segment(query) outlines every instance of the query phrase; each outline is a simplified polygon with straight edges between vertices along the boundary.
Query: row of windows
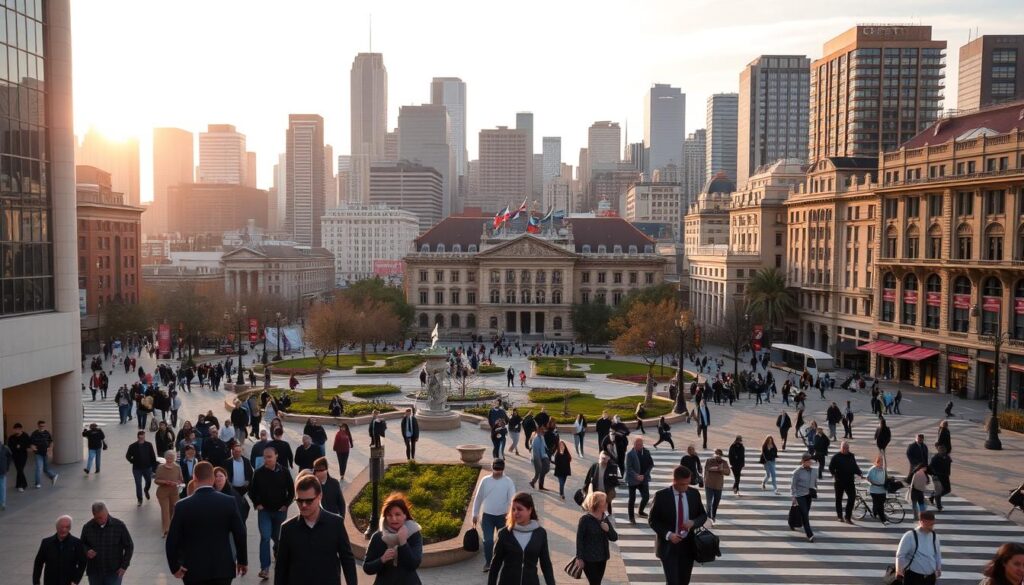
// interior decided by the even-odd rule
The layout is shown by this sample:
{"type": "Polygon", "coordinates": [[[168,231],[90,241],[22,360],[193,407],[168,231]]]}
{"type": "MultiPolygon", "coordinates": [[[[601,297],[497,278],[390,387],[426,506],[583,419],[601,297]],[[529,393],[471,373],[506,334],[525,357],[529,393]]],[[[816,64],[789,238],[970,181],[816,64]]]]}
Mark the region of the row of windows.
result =
{"type": "MultiPolygon", "coordinates": [[[[1002,309],[1003,283],[998,277],[987,277],[981,284],[981,304],[973,304],[973,283],[965,275],[954,279],[950,299],[950,322],[948,326],[951,331],[967,333],[971,312],[977,312],[981,315],[980,332],[984,335],[994,335],[1000,332],[1000,314],[1002,309]]],[[[923,327],[937,330],[940,326],[941,293],[942,289],[940,275],[932,274],[925,279],[925,298],[919,296],[919,280],[915,274],[907,274],[903,280],[903,298],[899,300],[900,308],[900,323],[908,325],[917,325],[918,307],[923,301],[925,307],[923,327]]],[[[895,322],[897,279],[893,273],[886,273],[882,280],[881,321],[895,322]]],[[[1024,303],[1024,278],[1014,284],[1015,304],[1011,334],[1014,339],[1024,339],[1024,312],[1017,310],[1016,305],[1024,303]]]]}
{"type": "MultiPolygon", "coordinates": [[[[450,328],[459,329],[463,327],[463,318],[460,314],[456,313],[449,316],[448,321],[450,328]]],[[[420,328],[426,328],[430,327],[430,318],[428,314],[424,313],[420,313],[418,317],[418,324],[420,328]]],[[[472,314],[465,315],[465,329],[476,329],[476,316],[472,314]]],[[[563,327],[563,320],[560,316],[553,317],[552,326],[553,330],[561,331],[563,327]]],[[[434,315],[433,322],[440,327],[445,327],[446,320],[443,314],[438,313],[434,315]]],[[[490,317],[488,325],[489,329],[497,331],[499,322],[497,316],[490,317]]]]}

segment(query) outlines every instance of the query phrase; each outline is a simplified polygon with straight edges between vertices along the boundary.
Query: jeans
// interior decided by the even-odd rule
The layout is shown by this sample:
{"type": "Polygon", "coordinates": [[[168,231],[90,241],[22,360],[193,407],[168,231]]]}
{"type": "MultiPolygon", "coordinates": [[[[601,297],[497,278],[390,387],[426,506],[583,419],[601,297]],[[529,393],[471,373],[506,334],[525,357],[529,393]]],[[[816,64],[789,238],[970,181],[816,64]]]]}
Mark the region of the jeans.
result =
{"type": "Polygon", "coordinates": [[[765,476],[762,484],[766,484],[770,479],[773,489],[778,490],[777,484],[776,461],[773,460],[764,462],[765,476]]]}
{"type": "Polygon", "coordinates": [[[101,449],[89,449],[88,454],[87,463],[85,469],[87,472],[91,469],[95,460],[95,472],[99,473],[101,466],[101,449]]]}
{"type": "Polygon", "coordinates": [[[634,507],[636,494],[639,490],[641,497],[638,512],[642,514],[649,499],[649,484],[645,482],[634,486],[628,486],[628,513],[631,523],[634,519],[634,507]]]}
{"type": "Polygon", "coordinates": [[[520,432],[510,431],[509,433],[510,443],[507,447],[508,450],[516,452],[518,455],[518,444],[520,432]]]}
{"type": "Polygon", "coordinates": [[[138,424],[138,429],[142,430],[146,430],[146,425],[149,413],[140,409],[139,408],[136,412],[138,424]]]}
{"type": "Polygon", "coordinates": [[[556,476],[558,480],[559,484],[559,495],[564,497],[564,487],[568,476],[556,476]]]}
{"type": "Polygon", "coordinates": [[[546,458],[544,458],[539,461],[535,458],[533,462],[535,473],[530,483],[534,483],[539,482],[539,486],[542,490],[544,486],[544,478],[550,469],[550,461],[546,458]]]}
{"type": "Polygon", "coordinates": [[[147,495],[151,487],[152,479],[152,468],[138,468],[132,467],[132,474],[134,478],[136,495],[137,500],[141,502],[143,498],[143,479],[145,482],[145,487],[144,489],[147,495]]]}
{"type": "Polygon", "coordinates": [[[833,440],[837,440],[836,431],[836,423],[829,422],[828,424],[829,432],[829,438],[833,440]]]}
{"type": "Polygon", "coordinates": [[[851,518],[856,495],[855,485],[852,483],[845,485],[836,482],[834,486],[835,496],[835,504],[837,517],[842,517],[848,520],[851,518]],[[846,497],[845,514],[843,512],[843,497],[844,493],[846,497]]]}
{"type": "Polygon", "coordinates": [[[47,455],[36,453],[35,456],[35,485],[41,485],[41,476],[44,472],[52,481],[58,474],[49,469],[49,461],[47,455]]]}
{"type": "Polygon", "coordinates": [[[917,520],[920,512],[927,510],[927,504],[925,501],[923,492],[915,489],[911,488],[911,503],[914,519],[917,520]]]}
{"type": "Polygon", "coordinates": [[[130,412],[130,405],[118,405],[118,411],[120,423],[118,424],[124,424],[127,422],[130,412]]]}
{"type": "Polygon", "coordinates": [[[585,433],[579,433],[573,435],[574,441],[574,446],[577,453],[580,457],[584,457],[584,447],[585,433]]]}
{"type": "Polygon", "coordinates": [[[707,503],[707,511],[709,512],[709,516],[714,520],[717,516],[717,510],[721,501],[722,491],[721,489],[716,489],[705,487],[705,499],[707,503]]]}
{"type": "Polygon", "coordinates": [[[805,496],[800,496],[796,498],[804,530],[807,537],[812,537],[813,533],[809,521],[810,516],[811,500],[810,494],[805,496]]]}
{"type": "Polygon", "coordinates": [[[88,575],[88,579],[89,585],[121,585],[123,577],[114,572],[115,573],[97,573],[88,575]]]}
{"type": "Polygon", "coordinates": [[[505,523],[505,516],[482,513],[481,524],[481,528],[483,539],[483,546],[485,561],[485,565],[490,566],[493,553],[494,534],[496,530],[501,528],[505,523]]]}
{"type": "Polygon", "coordinates": [[[287,519],[287,512],[276,510],[273,511],[264,509],[258,511],[258,527],[260,535],[259,553],[261,570],[268,570],[271,564],[271,548],[270,544],[272,539],[274,545],[274,549],[276,552],[280,533],[281,524],[287,519]]]}

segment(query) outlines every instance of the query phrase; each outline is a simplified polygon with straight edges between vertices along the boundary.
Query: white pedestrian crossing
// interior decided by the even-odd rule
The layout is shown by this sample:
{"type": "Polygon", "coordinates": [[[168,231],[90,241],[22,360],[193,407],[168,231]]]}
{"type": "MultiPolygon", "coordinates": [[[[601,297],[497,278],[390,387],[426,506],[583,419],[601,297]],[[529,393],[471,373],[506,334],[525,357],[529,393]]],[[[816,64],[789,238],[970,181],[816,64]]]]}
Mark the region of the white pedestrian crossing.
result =
{"type": "MultiPolygon", "coordinates": [[[[778,452],[777,473],[780,495],[775,495],[769,480],[767,490],[760,487],[765,474],[759,462],[761,433],[744,433],[747,465],[742,470],[739,497],[732,494],[732,476],[726,478],[717,521],[707,525],[720,539],[722,556],[712,563],[694,565],[692,582],[742,585],[821,583],[841,585],[879,583],[887,566],[893,563],[900,536],[915,526],[909,503],[902,501],[907,516],[902,524],[884,526],[870,517],[859,521],[855,510],[853,526],[836,521],[832,476],[825,470],[810,516],[816,542],[808,543],[802,529],[789,530],[787,521],[791,500],[789,493],[790,478],[804,450],[792,439],[787,450],[778,452]]],[[[942,542],[943,571],[941,583],[952,585],[974,585],[981,579],[981,570],[1001,543],[1024,541],[1024,528],[964,499],[951,494],[942,498],[943,512],[937,512],[936,530],[942,542]]],[[[628,524],[626,489],[621,487],[613,505],[619,539],[617,543],[631,583],[664,583],[661,562],[655,557],[653,532],[640,517],[636,526],[628,524]]],[[[918,431],[933,441],[936,419],[924,417],[887,417],[894,435],[890,457],[899,459],[890,475],[904,472],[903,450],[918,431]]],[[[689,426],[676,433],[677,450],[650,449],[656,465],[652,474],[651,495],[670,484],[672,472],[693,437],[689,426]]],[[[876,452],[872,440],[874,421],[864,416],[859,440],[851,444],[863,472],[867,473],[876,452]]],[[[950,421],[956,455],[957,427],[966,430],[978,426],[966,421],[950,421]]],[[[713,450],[700,450],[702,463],[713,454],[713,450]]],[[[838,441],[834,441],[830,453],[838,452],[838,441]]],[[[954,482],[958,470],[954,461],[954,482]]]]}
{"type": "Polygon", "coordinates": [[[88,397],[83,396],[83,424],[87,425],[95,422],[98,426],[117,425],[120,421],[118,410],[116,403],[112,399],[110,395],[107,400],[99,400],[93,401],[88,397]]]}

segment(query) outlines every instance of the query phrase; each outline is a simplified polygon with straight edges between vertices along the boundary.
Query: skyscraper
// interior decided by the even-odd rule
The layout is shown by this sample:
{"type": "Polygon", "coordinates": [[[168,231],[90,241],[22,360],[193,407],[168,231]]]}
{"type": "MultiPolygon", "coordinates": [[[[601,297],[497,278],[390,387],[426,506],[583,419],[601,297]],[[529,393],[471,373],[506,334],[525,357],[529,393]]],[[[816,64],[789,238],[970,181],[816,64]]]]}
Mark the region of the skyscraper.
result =
{"type": "Polygon", "coordinates": [[[394,163],[377,163],[371,168],[370,185],[370,205],[384,205],[390,208],[404,210],[412,213],[418,218],[420,231],[425,232],[442,220],[443,195],[441,174],[432,168],[405,161],[394,163]]]}
{"type": "Polygon", "coordinates": [[[618,122],[599,121],[592,124],[588,131],[588,165],[591,176],[598,171],[615,170],[617,163],[621,161],[621,130],[618,122]]]}
{"type": "Polygon", "coordinates": [[[731,181],[735,181],[737,165],[737,135],[738,93],[722,93],[709,96],[707,100],[706,126],[706,170],[707,176],[713,176],[719,172],[724,172],[731,181]]]}
{"type": "Polygon", "coordinates": [[[324,175],[324,189],[326,205],[325,208],[330,208],[337,207],[339,203],[338,198],[338,188],[337,179],[335,173],[335,162],[332,145],[324,145],[324,161],[323,165],[324,175]]]}
{"type": "Polygon", "coordinates": [[[317,247],[321,247],[321,220],[325,207],[324,176],[324,120],[319,114],[290,114],[289,125],[286,136],[287,159],[286,164],[287,203],[286,208],[286,229],[294,241],[302,245],[317,247]]]}
{"type": "Polygon", "coordinates": [[[339,155],[337,158],[337,185],[338,199],[339,203],[349,203],[351,194],[349,190],[352,160],[351,155],[339,155]]]}
{"type": "Polygon", "coordinates": [[[479,192],[469,193],[466,202],[466,207],[480,207],[486,213],[493,213],[507,205],[520,205],[524,198],[529,198],[532,188],[532,177],[529,172],[531,162],[527,145],[528,138],[527,131],[500,126],[495,129],[482,129],[479,134],[479,192]]]}
{"type": "Polygon", "coordinates": [[[650,175],[655,169],[662,169],[668,165],[682,166],[683,144],[686,136],[685,127],[685,106],[686,96],[679,89],[666,84],[655,84],[648,91],[644,103],[644,145],[647,150],[646,167],[639,169],[650,175]]]}
{"type": "Polygon", "coordinates": [[[199,167],[197,179],[197,183],[208,183],[246,185],[246,173],[247,161],[246,138],[244,134],[239,133],[233,125],[225,124],[210,124],[207,131],[199,133],[199,167]]]}
{"type": "Polygon", "coordinates": [[[1024,99],[1024,35],[983,35],[962,46],[959,51],[958,95],[957,109],[967,111],[1005,102],[1024,99]]]}
{"type": "Polygon", "coordinates": [[[706,129],[699,129],[688,135],[684,145],[683,192],[682,196],[684,200],[681,209],[687,209],[689,203],[694,201],[703,188],[707,178],[706,165],[706,129]]]}
{"type": "Polygon", "coordinates": [[[113,140],[105,136],[94,128],[90,128],[76,147],[75,160],[76,164],[96,167],[111,173],[113,191],[123,193],[126,204],[136,206],[140,205],[140,160],[138,139],[133,137],[122,141],[113,140]]]}
{"type": "Polygon", "coordinates": [[[455,176],[455,153],[452,144],[448,142],[451,136],[451,121],[445,105],[426,104],[414,106],[402,106],[399,111],[398,124],[398,159],[433,168],[441,174],[443,195],[442,218],[451,214],[457,180],[455,176]]]}
{"type": "Polygon", "coordinates": [[[244,185],[251,188],[256,188],[257,184],[257,157],[255,152],[251,151],[246,151],[246,157],[245,176],[244,185]]]}
{"type": "Polygon", "coordinates": [[[543,179],[545,183],[552,179],[559,177],[561,173],[561,137],[542,137],[543,179]]]}
{"type": "MultiPolygon", "coordinates": [[[[452,137],[449,141],[455,154],[455,170],[457,178],[466,177],[468,173],[467,129],[466,122],[467,109],[466,94],[466,84],[459,77],[434,77],[431,83],[431,104],[442,105],[446,107],[450,120],[452,137]]],[[[458,189],[465,189],[458,185],[459,181],[453,181],[458,189]]]]}
{"type": "Polygon", "coordinates": [[[810,58],[802,55],[762,55],[749,63],[740,75],[740,90],[738,104],[737,158],[737,187],[742,190],[748,177],[760,167],[782,159],[795,159],[806,160],[809,105],[810,58]]]}
{"type": "Polygon", "coordinates": [[[350,153],[353,158],[352,185],[352,198],[361,203],[369,202],[369,175],[371,163],[383,159],[385,152],[385,138],[387,131],[387,73],[383,60],[383,55],[379,53],[358,53],[354,59],[350,74],[351,110],[351,146],[350,153]]]}
{"type": "Polygon", "coordinates": [[[143,232],[147,234],[156,234],[168,231],[168,188],[183,183],[192,183],[194,170],[194,138],[192,133],[179,128],[154,128],[153,133],[153,200],[143,217],[143,232]]]}
{"type": "Polygon", "coordinates": [[[534,126],[534,115],[530,112],[518,112],[516,115],[516,129],[525,131],[527,135],[527,158],[528,160],[527,173],[531,180],[531,195],[537,196],[535,181],[531,179],[535,176],[533,159],[534,147],[534,136],[533,132],[534,126]]]}
{"type": "Polygon", "coordinates": [[[941,112],[943,95],[945,41],[931,40],[931,26],[897,25],[857,25],[825,43],[822,57],[811,64],[810,99],[809,158],[811,162],[827,157],[877,157],[879,152],[894,150],[935,121],[941,112]]]}
{"type": "Polygon", "coordinates": [[[273,230],[284,230],[286,225],[287,217],[287,206],[288,202],[287,193],[287,153],[278,154],[278,163],[273,166],[273,184],[271,192],[274,198],[270,201],[271,211],[268,215],[268,227],[273,230]]]}

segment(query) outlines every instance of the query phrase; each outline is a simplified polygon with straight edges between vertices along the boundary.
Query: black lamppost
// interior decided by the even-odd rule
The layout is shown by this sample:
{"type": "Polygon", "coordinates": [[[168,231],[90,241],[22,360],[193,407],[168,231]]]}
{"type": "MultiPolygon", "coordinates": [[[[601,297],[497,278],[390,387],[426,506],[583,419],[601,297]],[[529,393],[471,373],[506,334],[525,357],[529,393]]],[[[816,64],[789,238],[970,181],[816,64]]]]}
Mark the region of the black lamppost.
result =
{"type": "Polygon", "coordinates": [[[990,403],[991,413],[986,425],[988,433],[988,437],[984,444],[985,448],[991,450],[1001,450],[1001,441],[999,437],[998,401],[1000,358],[1001,345],[1009,338],[1009,332],[998,332],[991,335],[986,335],[981,338],[992,343],[994,351],[994,362],[990,403]]]}
{"type": "Polygon", "coordinates": [[[265,309],[263,311],[263,319],[262,323],[263,329],[263,350],[262,354],[260,358],[260,362],[265,366],[268,361],[266,333],[269,310],[265,309]]]}
{"type": "Polygon", "coordinates": [[[276,323],[277,351],[274,361],[279,361],[282,359],[281,350],[281,313],[276,311],[276,323]]]}
{"type": "MultiPolygon", "coordinates": [[[[238,338],[238,373],[236,385],[241,386],[245,386],[245,381],[243,373],[242,354],[244,350],[242,341],[243,325],[243,321],[247,312],[246,306],[236,306],[233,312],[236,319],[238,338]]],[[[231,317],[231,313],[226,311],[224,315],[225,321],[230,322],[231,317]]]]}

